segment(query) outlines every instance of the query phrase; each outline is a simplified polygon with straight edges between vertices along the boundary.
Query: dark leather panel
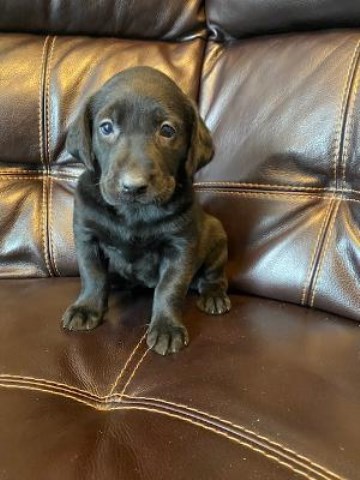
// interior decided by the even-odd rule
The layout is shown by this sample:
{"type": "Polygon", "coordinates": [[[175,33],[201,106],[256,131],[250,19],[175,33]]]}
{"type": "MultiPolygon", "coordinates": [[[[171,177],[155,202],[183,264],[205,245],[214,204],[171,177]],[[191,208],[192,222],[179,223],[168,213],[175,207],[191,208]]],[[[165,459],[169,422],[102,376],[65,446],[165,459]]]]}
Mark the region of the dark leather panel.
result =
{"type": "Polygon", "coordinates": [[[52,39],[49,55],[49,109],[50,113],[48,125],[50,163],[62,164],[61,172],[65,174],[67,165],[73,166],[74,162],[68,153],[64,151],[65,135],[68,125],[78,113],[87,98],[99,88],[113,75],[127,68],[138,65],[147,65],[159,69],[171,77],[188,94],[194,98],[198,96],[200,76],[204,46],[204,41],[200,39],[182,43],[153,42],[144,44],[144,42],[127,40],[103,39],[98,40],[80,37],[57,37],[52,39]]]}
{"type": "Polygon", "coordinates": [[[208,25],[212,38],[219,40],[244,37],[243,36],[300,30],[307,30],[324,28],[355,27],[360,26],[360,3],[353,0],[344,0],[340,2],[336,0],[243,0],[229,0],[225,2],[220,2],[216,0],[207,0],[206,5],[206,12],[208,25]]]}
{"type": "Polygon", "coordinates": [[[359,243],[360,212],[358,201],[345,201],[337,200],[333,202],[331,215],[329,219],[328,234],[322,247],[316,274],[313,281],[312,294],[308,301],[310,305],[349,317],[359,319],[360,306],[359,273],[360,258],[359,243]]]}
{"type": "Polygon", "coordinates": [[[151,307],[151,296],[143,292],[132,299],[113,293],[107,322],[91,333],[65,333],[59,326],[60,315],[79,287],[76,278],[0,281],[2,347],[0,351],[0,463],[4,479],[23,478],[109,479],[116,475],[127,479],[162,478],[239,479],[284,479],[310,478],[314,480],[356,479],[360,467],[358,454],[359,432],[355,425],[360,413],[359,395],[358,354],[360,331],[356,323],[293,305],[244,296],[232,296],[233,309],[229,314],[216,318],[200,313],[190,297],[185,308],[185,322],[189,329],[191,343],[180,355],[164,358],[148,351],[141,340],[151,307]],[[16,450],[23,452],[19,462],[16,450]]]}
{"type": "Polygon", "coordinates": [[[201,111],[213,133],[216,150],[216,157],[198,176],[199,181],[224,181],[254,183],[264,188],[268,186],[291,186],[304,188],[335,187],[335,163],[340,165],[342,122],[353,75],[354,62],[358,53],[357,46],[360,39],[360,33],[349,31],[343,33],[334,32],[330,33],[297,34],[255,39],[234,43],[226,47],[210,43],[206,54],[201,91],[201,111]]]}
{"type": "MultiPolygon", "coordinates": [[[[329,208],[329,200],[311,194],[283,193],[265,193],[240,190],[214,190],[204,189],[198,193],[202,203],[207,211],[221,219],[229,238],[229,251],[228,274],[231,289],[307,305],[314,266],[313,252],[317,244],[322,220],[326,215],[329,208]]],[[[351,316],[358,318],[358,311],[353,311],[351,316]]]]}
{"type": "Polygon", "coordinates": [[[46,47],[44,37],[20,35],[0,35],[0,112],[0,167],[1,173],[10,166],[21,169],[41,168],[44,161],[42,149],[41,126],[42,104],[42,86],[46,47]]]}
{"type": "Polygon", "coordinates": [[[50,275],[46,264],[47,252],[47,213],[45,209],[43,199],[45,192],[42,176],[33,174],[23,175],[18,174],[10,175],[4,175],[0,174],[0,277],[17,277],[21,276],[32,277],[50,275]]]}
{"type": "Polygon", "coordinates": [[[54,176],[50,178],[49,201],[49,208],[48,212],[49,218],[49,233],[50,255],[54,276],[70,276],[79,275],[73,234],[73,209],[74,191],[77,181],[77,177],[65,176],[54,176]],[[61,211],[61,215],[57,214],[61,211]]]}
{"type": "MultiPolygon", "coordinates": [[[[0,280],[0,291],[2,346],[0,350],[0,364],[1,374],[25,378],[24,383],[32,385],[31,378],[49,381],[55,384],[53,388],[63,390],[69,388],[68,395],[79,395],[80,399],[87,400],[76,389],[84,390],[94,395],[103,396],[109,392],[123,368],[127,359],[142,337],[150,317],[150,309],[149,300],[146,296],[130,301],[119,294],[112,297],[106,322],[97,329],[85,334],[64,332],[59,323],[65,310],[77,297],[80,287],[79,279],[66,279],[0,280]]],[[[126,382],[128,373],[127,369],[116,382],[119,388],[126,382]]]]}
{"type": "MultiPolygon", "coordinates": [[[[73,192],[76,177],[84,170],[64,149],[66,133],[69,124],[78,113],[87,98],[114,74],[129,67],[141,64],[156,67],[170,76],[195,100],[198,95],[201,67],[205,43],[202,39],[181,43],[154,42],[145,44],[139,41],[108,39],[97,40],[81,37],[46,37],[3,35],[0,39],[0,44],[9,47],[0,50],[0,61],[4,66],[6,91],[1,86],[0,107],[4,113],[0,119],[0,127],[4,133],[0,138],[0,171],[4,194],[0,196],[0,213],[9,224],[9,215],[14,213],[14,204],[7,199],[7,194],[15,188],[24,193],[23,184],[29,184],[33,175],[39,176],[37,182],[42,189],[37,197],[38,204],[29,210],[30,196],[26,202],[17,202],[17,217],[22,218],[26,207],[26,221],[30,226],[27,230],[28,236],[18,235],[15,246],[6,241],[0,252],[5,262],[0,267],[0,277],[16,276],[71,275],[77,274],[77,269],[72,232],[72,220],[73,192]],[[43,257],[38,260],[34,257],[32,243],[36,244],[43,257]],[[28,175],[27,179],[18,179],[19,175],[28,175]],[[14,247],[19,253],[18,258],[14,256],[14,247]]],[[[9,236],[13,229],[12,220],[8,233],[5,223],[2,236],[9,236]]]]}
{"type": "Polygon", "coordinates": [[[357,102],[358,80],[359,32],[296,34],[246,40],[225,46],[210,43],[206,54],[200,100],[201,110],[213,134],[216,150],[215,159],[198,174],[197,185],[208,208],[222,219],[229,234],[230,250],[229,272],[232,286],[247,292],[317,307],[359,320],[359,304],[356,285],[359,274],[356,250],[358,243],[358,205],[357,174],[352,174],[356,169],[358,100],[357,102]],[[344,203],[338,214],[337,224],[343,237],[329,242],[335,205],[342,197],[344,203]],[[341,275],[337,281],[335,270],[330,277],[323,271],[322,263],[329,266],[333,261],[341,275]],[[322,257],[326,246],[326,261],[322,257]],[[238,221],[234,222],[235,211],[238,221]]]}
{"type": "Polygon", "coordinates": [[[360,330],[358,324],[337,317],[296,306],[255,298],[232,296],[232,312],[220,318],[209,317],[199,313],[193,303],[187,308],[186,320],[193,343],[176,358],[168,359],[166,366],[163,358],[148,354],[138,367],[132,381],[125,393],[155,407],[158,403],[172,412],[187,412],[200,420],[207,417],[212,424],[230,422],[228,428],[238,428],[251,439],[258,437],[260,448],[269,445],[275,458],[287,448],[287,461],[298,470],[312,479],[335,478],[358,479],[359,461],[358,449],[360,434],[354,423],[360,415],[358,361],[360,330]]]}
{"type": "Polygon", "coordinates": [[[270,480],[293,480],[300,478],[285,466],[278,464],[254,450],[250,450],[241,444],[218,433],[201,428],[185,420],[175,418],[139,407],[123,408],[107,412],[92,409],[65,398],[36,392],[4,389],[0,391],[1,399],[0,421],[2,426],[0,433],[0,463],[4,480],[16,479],[59,480],[110,480],[115,479],[138,480],[148,479],[165,480],[170,478],[174,480],[194,479],[203,480],[237,480],[241,478],[256,480],[263,478],[270,480]],[[19,462],[19,451],[21,451],[21,461],[19,462]]]}
{"type": "Polygon", "coordinates": [[[77,34],[103,36],[149,38],[176,39],[202,33],[204,29],[204,9],[202,0],[160,0],[148,0],[144,2],[116,2],[112,0],[86,2],[82,0],[34,0],[30,2],[26,0],[1,0],[0,30],[10,32],[19,32],[61,34],[77,34]]]}
{"type": "Polygon", "coordinates": [[[357,54],[357,62],[354,68],[353,81],[353,86],[348,101],[348,112],[347,121],[344,128],[343,161],[338,170],[338,184],[345,195],[354,193],[358,194],[360,190],[360,170],[358,167],[358,160],[360,157],[360,132],[359,117],[360,99],[359,95],[360,77],[360,67],[359,63],[360,49],[360,45],[357,54]]]}

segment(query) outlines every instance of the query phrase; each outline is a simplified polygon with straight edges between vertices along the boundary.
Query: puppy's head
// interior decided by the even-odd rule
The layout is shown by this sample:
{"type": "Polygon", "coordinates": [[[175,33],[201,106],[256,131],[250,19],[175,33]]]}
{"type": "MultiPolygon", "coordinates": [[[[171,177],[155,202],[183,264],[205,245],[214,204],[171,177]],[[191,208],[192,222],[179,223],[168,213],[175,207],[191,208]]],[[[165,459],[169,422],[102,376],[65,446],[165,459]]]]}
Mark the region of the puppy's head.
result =
{"type": "Polygon", "coordinates": [[[66,142],[67,150],[89,169],[97,172],[102,196],[107,203],[115,206],[122,202],[156,203],[161,204],[166,203],[172,196],[177,184],[185,176],[192,179],[195,173],[210,161],[213,153],[213,144],[208,130],[199,115],[195,104],[167,76],[156,70],[148,67],[138,67],[123,71],[112,78],[90,99],[76,120],[70,127],[66,142]]]}

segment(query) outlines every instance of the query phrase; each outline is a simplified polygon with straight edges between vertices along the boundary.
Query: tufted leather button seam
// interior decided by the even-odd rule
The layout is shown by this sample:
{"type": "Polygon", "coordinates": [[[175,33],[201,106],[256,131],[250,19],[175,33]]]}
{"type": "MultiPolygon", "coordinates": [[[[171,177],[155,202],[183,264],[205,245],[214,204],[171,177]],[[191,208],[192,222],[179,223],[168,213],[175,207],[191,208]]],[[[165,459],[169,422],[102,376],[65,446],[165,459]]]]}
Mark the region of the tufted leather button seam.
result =
{"type": "MultiPolygon", "coordinates": [[[[30,377],[24,377],[8,374],[10,375],[0,375],[0,386],[4,388],[11,388],[41,392],[56,395],[79,402],[99,411],[130,410],[153,412],[183,421],[217,434],[248,448],[270,459],[311,480],[346,480],[307,458],[286,447],[244,427],[233,423],[220,417],[183,405],[156,398],[129,396],[124,393],[112,395],[100,396],[78,388],[52,381],[30,377]]],[[[134,374],[149,350],[147,350],[133,371],[134,374]]]]}

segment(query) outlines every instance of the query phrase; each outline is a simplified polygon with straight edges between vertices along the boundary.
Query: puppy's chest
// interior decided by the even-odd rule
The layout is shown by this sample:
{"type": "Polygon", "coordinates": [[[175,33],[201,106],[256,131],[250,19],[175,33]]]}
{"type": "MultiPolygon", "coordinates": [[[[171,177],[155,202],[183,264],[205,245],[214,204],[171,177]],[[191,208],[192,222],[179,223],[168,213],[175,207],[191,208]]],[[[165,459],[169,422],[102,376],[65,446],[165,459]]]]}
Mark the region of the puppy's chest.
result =
{"type": "Polygon", "coordinates": [[[119,238],[114,241],[101,241],[100,244],[105,255],[109,260],[109,270],[119,274],[133,284],[154,288],[158,282],[159,274],[159,268],[161,260],[161,247],[160,242],[153,240],[144,241],[135,238],[129,239],[119,238]]]}

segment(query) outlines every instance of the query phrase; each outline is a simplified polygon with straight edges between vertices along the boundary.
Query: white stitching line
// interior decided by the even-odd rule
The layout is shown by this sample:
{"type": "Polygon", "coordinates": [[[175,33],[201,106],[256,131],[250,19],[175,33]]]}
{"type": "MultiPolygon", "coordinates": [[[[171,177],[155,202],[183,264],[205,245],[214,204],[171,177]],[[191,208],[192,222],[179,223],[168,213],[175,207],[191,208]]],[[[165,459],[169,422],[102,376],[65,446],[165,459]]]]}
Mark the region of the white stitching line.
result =
{"type": "Polygon", "coordinates": [[[53,217],[52,212],[53,212],[52,208],[53,202],[53,180],[51,176],[49,176],[49,183],[50,187],[49,196],[49,231],[51,248],[52,252],[53,260],[55,271],[60,278],[61,274],[58,268],[56,258],[57,252],[56,254],[56,249],[54,240],[53,229],[53,217]]]}
{"type": "Polygon", "coordinates": [[[334,475],[334,473],[330,471],[306,457],[298,453],[283,445],[257,433],[242,426],[220,417],[198,409],[182,404],[165,400],[161,398],[138,396],[132,396],[124,394],[123,396],[129,400],[133,400],[148,401],[168,405],[172,407],[179,408],[191,412],[193,412],[209,419],[232,427],[249,435],[251,435],[260,440],[268,444],[272,447],[275,447],[281,449],[297,458],[302,460],[314,467],[322,470],[330,475],[334,475]]]}
{"type": "MultiPolygon", "coordinates": [[[[346,175],[346,161],[349,157],[349,150],[351,137],[354,131],[355,107],[359,84],[359,80],[360,76],[358,75],[355,82],[351,105],[351,109],[349,117],[349,121],[346,127],[349,125],[349,128],[346,128],[345,145],[343,149],[341,162],[342,172],[342,182],[341,191],[344,192],[345,179],[346,175]]],[[[360,46],[360,40],[359,43],[360,46]]]]}
{"type": "Polygon", "coordinates": [[[68,388],[56,385],[56,383],[45,381],[33,381],[25,380],[18,378],[17,379],[11,378],[1,378],[0,376],[0,381],[2,385],[12,386],[21,388],[19,387],[23,386],[25,388],[42,388],[43,391],[47,391],[49,392],[69,394],[71,398],[84,398],[94,402],[98,402],[102,400],[98,395],[89,392],[83,391],[74,387],[69,386],[68,388]]]}
{"type": "MultiPolygon", "coordinates": [[[[0,377],[0,386],[7,388],[14,388],[28,390],[34,390],[65,397],[85,404],[98,410],[117,410],[123,407],[112,407],[108,405],[108,396],[101,396],[69,385],[42,379],[37,379],[33,377],[25,377],[8,374],[2,374],[0,377]],[[19,381],[21,385],[16,385],[15,381],[19,381]],[[106,401],[106,405],[101,404],[106,401]]],[[[325,468],[313,462],[309,459],[280,444],[243,427],[222,418],[197,409],[173,402],[151,397],[131,396],[127,395],[122,392],[121,396],[126,398],[130,401],[135,400],[153,401],[179,408],[189,412],[195,412],[210,420],[215,420],[220,423],[230,426],[268,444],[268,448],[275,447],[288,453],[329,474],[337,479],[342,479],[325,468]]],[[[147,350],[133,371],[134,374],[149,350],[147,350]]],[[[114,394],[113,400],[117,399],[120,395],[114,394]]],[[[139,409],[137,406],[132,408],[139,409]]]]}
{"type": "MultiPolygon", "coordinates": [[[[301,475],[310,480],[316,480],[320,477],[327,480],[337,479],[338,480],[345,480],[344,478],[330,472],[333,477],[329,477],[321,473],[315,472],[316,477],[310,475],[306,471],[298,469],[288,462],[286,462],[274,455],[270,454],[264,450],[251,444],[251,443],[238,438],[235,436],[200,421],[191,419],[185,415],[170,412],[159,408],[139,406],[133,406],[121,404],[117,407],[113,408],[113,410],[135,410],[152,412],[187,422],[196,426],[212,432],[224,437],[235,442],[274,461],[279,464],[286,467],[292,471],[301,475]]],[[[306,465],[302,465],[303,468],[309,472],[310,468],[306,465]]]]}
{"type": "Polygon", "coordinates": [[[246,182],[219,181],[203,181],[201,182],[196,182],[193,184],[195,188],[212,187],[237,187],[241,188],[242,187],[269,188],[289,190],[317,191],[335,191],[334,187],[308,187],[297,185],[288,185],[266,184],[246,182]]]}
{"type": "Polygon", "coordinates": [[[104,398],[106,398],[112,395],[112,394],[116,388],[119,382],[123,376],[127,368],[140,346],[144,340],[146,336],[146,332],[145,332],[136,345],[126,361],[111,387],[110,391],[109,392],[104,398]]]}
{"type": "MultiPolygon", "coordinates": [[[[45,74],[44,69],[44,64],[46,48],[50,37],[48,35],[44,41],[42,51],[41,63],[40,70],[39,93],[38,104],[38,120],[39,138],[39,142],[40,158],[44,170],[46,168],[44,159],[43,150],[43,143],[42,120],[42,99],[43,75],[45,74]]],[[[45,176],[37,177],[42,180],[42,213],[41,217],[42,219],[41,232],[43,253],[46,267],[49,275],[51,276],[51,270],[50,265],[48,259],[48,255],[46,237],[46,216],[45,201],[46,193],[45,176]]],[[[35,176],[32,178],[37,179],[35,176]]]]}
{"type": "MultiPolygon", "coordinates": [[[[43,250],[45,262],[48,272],[49,275],[52,276],[52,272],[49,261],[48,251],[48,247],[46,239],[47,219],[46,210],[46,187],[47,189],[46,180],[46,176],[42,177],[42,232],[43,250]]],[[[34,179],[38,179],[35,176],[34,179]]]]}
{"type": "Polygon", "coordinates": [[[39,144],[39,150],[41,163],[44,169],[43,143],[42,119],[43,114],[42,109],[42,97],[43,77],[43,73],[45,53],[47,44],[50,37],[46,36],[43,44],[40,71],[39,89],[38,106],[38,122],[39,144]]]}
{"type": "Polygon", "coordinates": [[[19,382],[23,384],[38,384],[42,386],[51,387],[59,390],[70,391],[77,393],[83,396],[89,396],[93,398],[99,399],[106,398],[106,396],[102,397],[95,393],[67,384],[55,381],[39,378],[28,376],[17,375],[9,374],[0,374],[0,380],[14,383],[15,382],[19,382]]]}
{"type": "Polygon", "coordinates": [[[33,391],[39,391],[50,394],[71,399],[72,400],[82,403],[97,410],[108,410],[108,408],[104,405],[95,401],[93,402],[82,399],[80,396],[68,394],[63,391],[48,389],[45,385],[43,389],[39,386],[35,385],[29,386],[25,385],[7,384],[0,381],[0,387],[11,389],[15,389],[33,391]]]}
{"type": "Polygon", "coordinates": [[[145,358],[149,352],[151,350],[147,349],[142,356],[134,368],[132,372],[122,390],[120,396],[120,402],[121,402],[123,397],[126,390],[129,386],[141,364],[142,364],[145,358]]]}
{"type": "Polygon", "coordinates": [[[342,94],[341,107],[334,136],[333,153],[332,157],[333,163],[334,173],[335,187],[337,187],[337,160],[340,156],[341,133],[343,126],[345,109],[347,101],[349,97],[350,93],[351,80],[353,75],[353,71],[358,53],[360,45],[360,39],[356,45],[350,62],[346,76],[346,80],[343,89],[342,94]]]}
{"type": "MultiPolygon", "coordinates": [[[[46,181],[48,187],[46,197],[47,226],[47,232],[49,244],[47,247],[49,258],[49,265],[51,260],[50,255],[52,254],[55,273],[59,274],[54,256],[54,250],[53,252],[54,245],[52,237],[52,220],[51,216],[52,214],[50,205],[51,201],[49,197],[52,193],[52,186],[50,176],[51,161],[50,140],[51,133],[50,124],[50,86],[51,68],[56,37],[55,35],[52,39],[51,44],[47,66],[46,79],[46,86],[45,84],[46,92],[46,126],[47,148],[47,155],[46,176],[44,176],[44,182],[46,181]]],[[[53,277],[53,273],[51,269],[51,274],[53,277]]]]}
{"type": "MultiPolygon", "coordinates": [[[[221,188],[223,182],[208,182],[214,184],[212,189],[207,188],[203,189],[195,183],[194,186],[197,193],[224,193],[250,195],[276,195],[276,194],[292,196],[301,196],[305,198],[316,198],[323,199],[336,198],[336,195],[320,196],[321,195],[311,196],[312,190],[319,190],[319,193],[323,192],[331,194],[337,194],[336,189],[332,188],[321,188],[317,189],[309,187],[309,194],[306,193],[307,191],[307,187],[302,188],[285,185],[280,186],[272,185],[259,185],[259,187],[268,188],[283,188],[285,191],[276,191],[269,190],[266,192],[254,192],[230,190],[216,190],[213,188],[221,188]],[[290,191],[293,190],[306,190],[306,191],[290,191]]],[[[48,174],[39,170],[14,169],[10,170],[2,170],[0,165],[0,178],[9,179],[41,179],[48,174]]],[[[77,174],[49,172],[49,174],[54,180],[77,181],[82,173],[77,174]]],[[[231,182],[228,184],[234,188],[242,188],[246,189],[247,186],[252,184],[230,184],[231,182]]],[[[345,188],[341,192],[360,194],[360,190],[345,188]]],[[[344,198],[344,200],[352,201],[360,201],[360,200],[350,199],[344,198]]]]}
{"type": "Polygon", "coordinates": [[[329,200],[337,197],[327,195],[329,196],[303,193],[291,192],[282,192],[278,191],[274,192],[269,191],[267,192],[257,192],[241,191],[221,190],[217,190],[208,189],[204,190],[198,190],[197,193],[212,193],[222,195],[239,196],[259,198],[263,197],[274,198],[290,197],[294,199],[300,198],[305,199],[312,199],[329,200]]]}
{"type": "MultiPolygon", "coordinates": [[[[270,199],[280,199],[284,197],[307,199],[332,200],[341,200],[345,202],[360,203],[360,199],[344,198],[336,196],[324,196],[307,194],[303,194],[295,192],[255,192],[243,191],[217,190],[201,190],[197,193],[212,193],[220,195],[225,195],[240,196],[252,198],[258,198],[267,197],[270,199]]],[[[12,174],[11,179],[26,180],[42,180],[44,176],[31,176],[27,175],[21,176],[13,176],[12,174]]],[[[60,177],[51,175],[53,179],[73,182],[79,180],[76,178],[60,177]]],[[[4,178],[9,179],[9,175],[0,175],[0,180],[4,178]]],[[[343,190],[347,192],[347,189],[343,190]]]]}
{"type": "Polygon", "coordinates": [[[311,258],[306,276],[302,292],[301,300],[300,304],[304,305],[305,303],[306,296],[309,290],[313,273],[313,267],[314,269],[316,255],[318,252],[320,243],[320,239],[324,233],[326,224],[332,210],[333,200],[330,200],[329,205],[326,212],[324,216],[323,222],[319,230],[317,238],[315,242],[311,258]]]}
{"type": "Polygon", "coordinates": [[[57,38],[58,37],[54,36],[51,44],[49,56],[47,72],[46,81],[46,117],[47,139],[47,145],[48,165],[50,168],[51,160],[50,142],[51,138],[50,117],[50,82],[52,63],[55,43],[57,38]]]}
{"type": "Polygon", "coordinates": [[[320,274],[325,259],[332,235],[334,224],[335,226],[338,210],[341,204],[341,200],[338,200],[336,205],[333,211],[333,215],[327,236],[326,243],[324,246],[323,253],[319,261],[319,265],[318,268],[314,282],[314,284],[310,305],[312,307],[314,306],[314,302],[320,274]]]}

